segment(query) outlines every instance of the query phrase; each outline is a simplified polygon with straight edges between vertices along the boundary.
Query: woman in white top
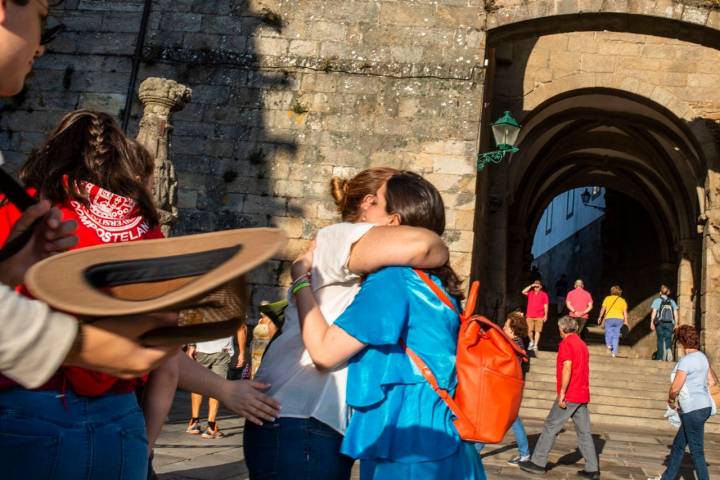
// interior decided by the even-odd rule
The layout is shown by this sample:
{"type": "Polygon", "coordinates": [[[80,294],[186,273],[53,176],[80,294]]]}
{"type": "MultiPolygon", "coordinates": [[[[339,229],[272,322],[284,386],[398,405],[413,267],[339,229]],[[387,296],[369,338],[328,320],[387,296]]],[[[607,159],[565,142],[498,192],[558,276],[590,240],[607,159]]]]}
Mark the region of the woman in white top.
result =
{"type": "Polygon", "coordinates": [[[689,449],[698,480],[710,480],[704,453],[704,425],[710,416],[713,405],[708,388],[716,383],[715,377],[706,356],[700,351],[701,343],[697,330],[692,325],[682,325],[677,330],[677,341],[683,346],[685,355],[676,365],[674,371],[674,379],[668,395],[668,405],[679,412],[681,424],[673,443],[665,472],[647,480],[674,480],[678,477],[686,445],[689,449]]]}
{"type": "MultiPolygon", "coordinates": [[[[290,299],[283,331],[270,346],[257,373],[256,381],[272,385],[268,392],[283,406],[277,421],[262,426],[246,425],[244,435],[244,452],[251,479],[346,479],[350,477],[353,460],[339,453],[347,421],[345,391],[347,374],[345,365],[330,371],[318,371],[305,349],[299,327],[298,312],[294,300],[290,299]]],[[[438,235],[425,229],[397,225],[397,216],[386,213],[385,184],[398,171],[391,168],[371,168],[360,173],[347,182],[333,177],[332,192],[344,222],[321,229],[317,234],[313,260],[315,268],[311,283],[320,308],[330,324],[347,308],[359,290],[362,276],[388,265],[409,265],[421,268],[432,268],[444,265],[448,259],[448,250],[438,235]]]]}

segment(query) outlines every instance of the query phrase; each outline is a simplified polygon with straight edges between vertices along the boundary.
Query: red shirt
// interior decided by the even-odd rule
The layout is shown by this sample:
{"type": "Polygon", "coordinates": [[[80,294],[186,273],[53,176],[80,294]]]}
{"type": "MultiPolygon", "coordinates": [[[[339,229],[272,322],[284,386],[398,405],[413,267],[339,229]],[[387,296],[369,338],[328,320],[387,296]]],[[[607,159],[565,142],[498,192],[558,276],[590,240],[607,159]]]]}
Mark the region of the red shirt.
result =
{"type": "Polygon", "coordinates": [[[563,363],[566,361],[572,361],[571,379],[566,392],[566,401],[572,403],[589,403],[590,399],[589,382],[589,352],[587,346],[577,334],[574,333],[567,336],[560,342],[558,351],[556,368],[557,372],[557,392],[559,395],[562,384],[562,377],[563,363]]]}
{"type": "MultiPolygon", "coordinates": [[[[84,181],[80,186],[88,196],[89,206],[70,198],[61,205],[56,205],[62,210],[63,220],[74,219],[78,226],[76,234],[80,240],[74,249],[104,244],[164,237],[158,225],[152,229],[141,215],[135,201],[129,198],[118,195],[84,181]]],[[[137,384],[138,380],[123,380],[106,374],[77,367],[62,367],[54,379],[46,388],[52,388],[59,383],[63,384],[66,379],[76,393],[87,396],[98,396],[110,391],[117,392],[132,392],[137,384]]],[[[13,205],[8,203],[0,207],[0,245],[4,244],[13,226],[22,213],[13,205]]],[[[0,388],[8,388],[16,384],[0,374],[0,388]]],[[[22,293],[29,296],[27,290],[22,286],[17,289],[22,293]]],[[[28,191],[32,196],[35,192],[32,189],[28,191]]]]}
{"type": "Polygon", "coordinates": [[[541,318],[545,317],[545,306],[549,304],[549,299],[547,293],[541,290],[536,292],[532,289],[526,294],[528,301],[526,315],[527,318],[541,318]]]}
{"type": "MultiPolygon", "coordinates": [[[[575,312],[581,312],[587,309],[592,301],[590,293],[582,288],[575,288],[567,294],[566,302],[571,304],[575,312]]],[[[570,312],[570,316],[586,319],[589,318],[589,313],[573,315],[573,312],[570,312]]]]}

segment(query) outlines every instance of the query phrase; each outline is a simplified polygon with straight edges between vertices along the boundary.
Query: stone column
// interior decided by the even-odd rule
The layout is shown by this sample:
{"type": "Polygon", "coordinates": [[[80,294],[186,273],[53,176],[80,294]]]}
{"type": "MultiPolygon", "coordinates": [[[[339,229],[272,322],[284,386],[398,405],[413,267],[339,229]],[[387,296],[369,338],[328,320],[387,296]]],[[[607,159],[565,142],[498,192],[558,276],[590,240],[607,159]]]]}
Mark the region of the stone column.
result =
{"type": "Polygon", "coordinates": [[[140,122],[137,140],[148,149],[155,159],[153,196],[160,215],[160,221],[162,230],[165,235],[169,237],[172,226],[176,221],[178,216],[177,203],[177,180],[174,167],[169,154],[170,136],[172,129],[169,119],[172,113],[182,110],[191,99],[191,89],[172,80],[163,78],[151,77],[143,81],[139,88],[138,96],[144,107],[143,117],[140,122]]]}
{"type": "Polygon", "coordinates": [[[703,216],[705,220],[702,250],[702,276],[701,303],[703,339],[706,352],[711,360],[716,365],[720,364],[720,174],[709,169],[706,184],[706,208],[703,216]]]}
{"type": "Polygon", "coordinates": [[[697,302],[696,278],[698,265],[699,265],[698,259],[700,247],[700,239],[681,239],[678,245],[678,250],[680,259],[677,268],[677,291],[676,293],[679,310],[679,324],[683,324],[694,325],[696,316],[697,302]]]}

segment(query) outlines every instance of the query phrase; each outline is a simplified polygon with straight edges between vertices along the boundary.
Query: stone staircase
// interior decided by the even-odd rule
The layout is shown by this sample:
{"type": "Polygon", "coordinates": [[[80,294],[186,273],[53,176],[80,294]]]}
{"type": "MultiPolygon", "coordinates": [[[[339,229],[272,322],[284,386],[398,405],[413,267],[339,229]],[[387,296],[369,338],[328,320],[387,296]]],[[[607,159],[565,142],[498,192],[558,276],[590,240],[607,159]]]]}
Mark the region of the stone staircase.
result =
{"type": "MultiPolygon", "coordinates": [[[[618,358],[611,358],[604,345],[590,345],[590,379],[591,401],[590,405],[591,419],[594,431],[598,426],[605,425],[663,430],[674,430],[667,420],[663,417],[673,363],[639,359],[622,358],[622,349],[618,358]]],[[[527,376],[520,416],[524,419],[544,419],[549,411],[556,396],[556,352],[539,351],[530,363],[530,371],[527,376]]],[[[720,416],[713,416],[706,424],[706,432],[720,434],[720,416]]]]}

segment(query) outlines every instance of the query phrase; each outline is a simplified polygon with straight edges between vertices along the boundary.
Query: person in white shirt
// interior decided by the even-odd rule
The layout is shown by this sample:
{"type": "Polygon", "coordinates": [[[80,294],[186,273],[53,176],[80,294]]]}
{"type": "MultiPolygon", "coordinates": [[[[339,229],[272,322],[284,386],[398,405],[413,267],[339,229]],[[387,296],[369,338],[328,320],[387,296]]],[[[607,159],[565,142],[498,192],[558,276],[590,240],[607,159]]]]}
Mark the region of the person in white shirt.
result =
{"type": "MultiPolygon", "coordinates": [[[[340,448],[348,417],[345,399],[346,365],[330,371],[318,371],[304,347],[299,324],[297,307],[290,291],[283,332],[270,344],[255,379],[272,386],[267,392],[282,404],[279,420],[259,426],[246,424],[243,443],[246,462],[251,478],[341,479],[350,478],[352,459],[340,454],[340,448]]],[[[348,181],[333,178],[333,195],[344,222],[321,229],[317,234],[313,262],[315,268],[310,285],[317,298],[319,306],[328,322],[332,322],[345,310],[359,290],[362,276],[388,265],[410,265],[422,268],[432,268],[444,265],[449,257],[447,248],[439,236],[429,230],[397,225],[397,216],[386,213],[385,184],[398,171],[391,168],[371,168],[360,173],[348,181]]]]}

